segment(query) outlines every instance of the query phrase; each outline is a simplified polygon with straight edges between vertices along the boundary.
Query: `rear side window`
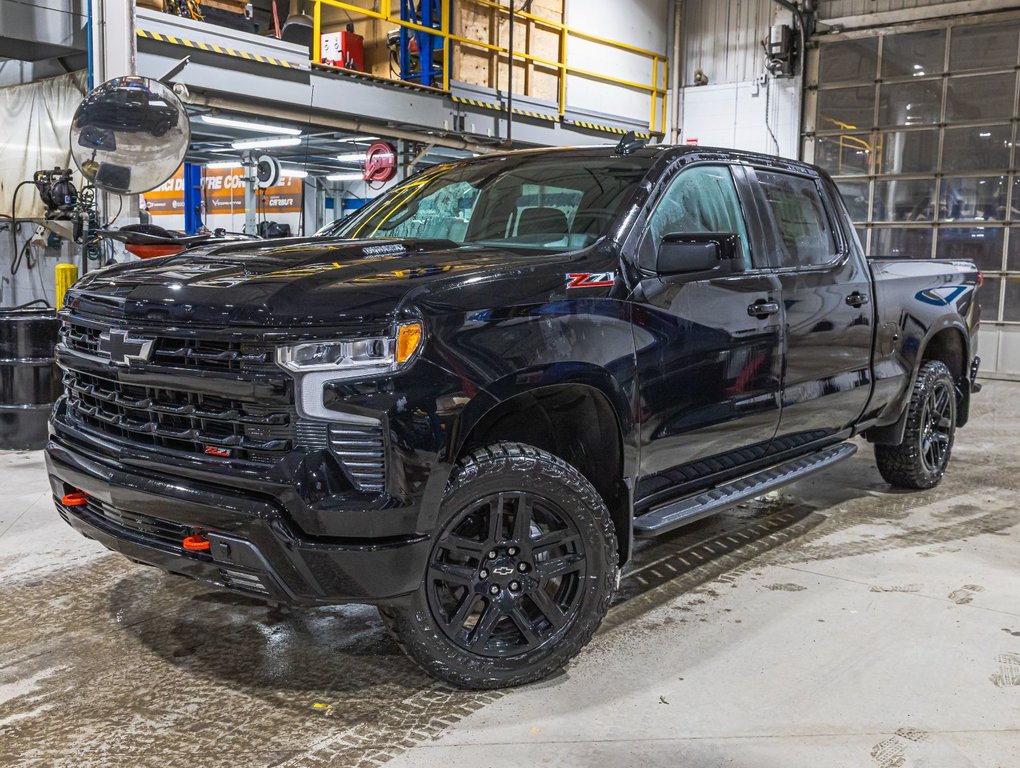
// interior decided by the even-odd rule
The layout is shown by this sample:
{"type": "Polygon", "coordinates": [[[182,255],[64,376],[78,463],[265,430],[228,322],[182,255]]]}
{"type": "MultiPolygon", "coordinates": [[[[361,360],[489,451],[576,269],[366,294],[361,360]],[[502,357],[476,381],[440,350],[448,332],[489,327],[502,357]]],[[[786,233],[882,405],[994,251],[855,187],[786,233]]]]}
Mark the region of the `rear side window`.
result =
{"type": "Polygon", "coordinates": [[[758,170],[756,175],[772,213],[778,233],[784,246],[781,253],[781,267],[808,267],[824,265],[833,261],[837,254],[836,241],[831,223],[821,199],[818,186],[813,179],[781,173],[758,170]]]}

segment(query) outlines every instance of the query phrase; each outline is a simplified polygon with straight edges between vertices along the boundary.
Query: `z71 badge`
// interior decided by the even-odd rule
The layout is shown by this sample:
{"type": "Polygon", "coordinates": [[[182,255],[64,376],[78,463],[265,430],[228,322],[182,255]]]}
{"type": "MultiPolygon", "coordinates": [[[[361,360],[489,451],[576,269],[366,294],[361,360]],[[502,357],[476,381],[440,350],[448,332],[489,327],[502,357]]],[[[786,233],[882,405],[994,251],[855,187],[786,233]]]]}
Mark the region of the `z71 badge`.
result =
{"type": "Polygon", "coordinates": [[[566,273],[567,284],[565,288],[570,289],[602,287],[612,287],[615,283],[616,273],[612,271],[608,272],[592,273],[566,273]]]}

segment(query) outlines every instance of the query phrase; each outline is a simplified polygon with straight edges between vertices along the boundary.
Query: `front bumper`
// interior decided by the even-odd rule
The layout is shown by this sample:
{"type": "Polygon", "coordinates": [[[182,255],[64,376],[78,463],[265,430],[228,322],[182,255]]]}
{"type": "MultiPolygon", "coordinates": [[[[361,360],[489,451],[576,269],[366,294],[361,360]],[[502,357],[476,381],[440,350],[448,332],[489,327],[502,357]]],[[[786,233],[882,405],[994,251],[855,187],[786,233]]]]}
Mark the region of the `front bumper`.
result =
{"type": "Polygon", "coordinates": [[[49,479],[59,513],[74,529],[135,561],[233,590],[288,604],[379,603],[416,591],[425,573],[429,548],[429,538],[418,535],[371,539],[346,539],[311,537],[297,533],[274,498],[214,484],[172,477],[91,457],[54,437],[47,446],[46,457],[49,479]],[[189,552],[182,547],[182,538],[199,532],[212,543],[209,552],[189,552]],[[60,502],[65,493],[82,490],[90,500],[83,506],[67,506],[60,502]]]}

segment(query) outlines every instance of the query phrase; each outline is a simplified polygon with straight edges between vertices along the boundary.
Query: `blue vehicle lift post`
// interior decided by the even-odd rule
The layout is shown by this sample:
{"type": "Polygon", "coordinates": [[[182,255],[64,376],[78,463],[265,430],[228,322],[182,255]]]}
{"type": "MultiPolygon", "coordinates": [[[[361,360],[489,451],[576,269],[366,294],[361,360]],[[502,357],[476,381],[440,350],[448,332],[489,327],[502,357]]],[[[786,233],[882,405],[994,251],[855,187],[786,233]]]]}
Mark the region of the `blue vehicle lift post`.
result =
{"type": "Polygon", "coordinates": [[[184,230],[188,235],[196,234],[203,226],[201,215],[202,195],[202,165],[186,162],[183,167],[184,186],[183,191],[184,215],[184,230]]]}
{"type": "MultiPolygon", "coordinates": [[[[416,82],[428,86],[436,86],[438,80],[441,84],[444,66],[450,67],[451,51],[444,49],[444,39],[439,35],[400,27],[400,74],[402,80],[416,82]],[[416,71],[414,66],[411,45],[413,39],[418,51],[418,66],[416,71]],[[442,63],[437,65],[435,57],[438,52],[443,52],[442,63]]],[[[401,0],[401,20],[412,22],[425,27],[439,29],[442,11],[442,0],[401,0]]],[[[447,4],[449,28],[452,23],[452,0],[447,4]]]]}

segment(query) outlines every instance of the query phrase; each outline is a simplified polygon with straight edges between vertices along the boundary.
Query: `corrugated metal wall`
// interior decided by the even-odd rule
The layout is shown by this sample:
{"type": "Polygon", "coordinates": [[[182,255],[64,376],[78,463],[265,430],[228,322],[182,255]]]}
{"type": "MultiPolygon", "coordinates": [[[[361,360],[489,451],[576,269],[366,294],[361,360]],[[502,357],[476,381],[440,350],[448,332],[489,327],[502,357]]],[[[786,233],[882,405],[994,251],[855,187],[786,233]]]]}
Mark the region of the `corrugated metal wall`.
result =
{"type": "Polygon", "coordinates": [[[864,14],[877,13],[946,4],[955,0],[819,0],[819,17],[823,19],[853,16],[864,14]]]}
{"type": "Polygon", "coordinates": [[[782,10],[771,0],[687,0],[684,4],[683,29],[683,85],[691,85],[695,69],[701,68],[708,76],[711,84],[746,82],[760,75],[763,70],[763,56],[761,42],[773,20],[775,13],[782,10]]]}

